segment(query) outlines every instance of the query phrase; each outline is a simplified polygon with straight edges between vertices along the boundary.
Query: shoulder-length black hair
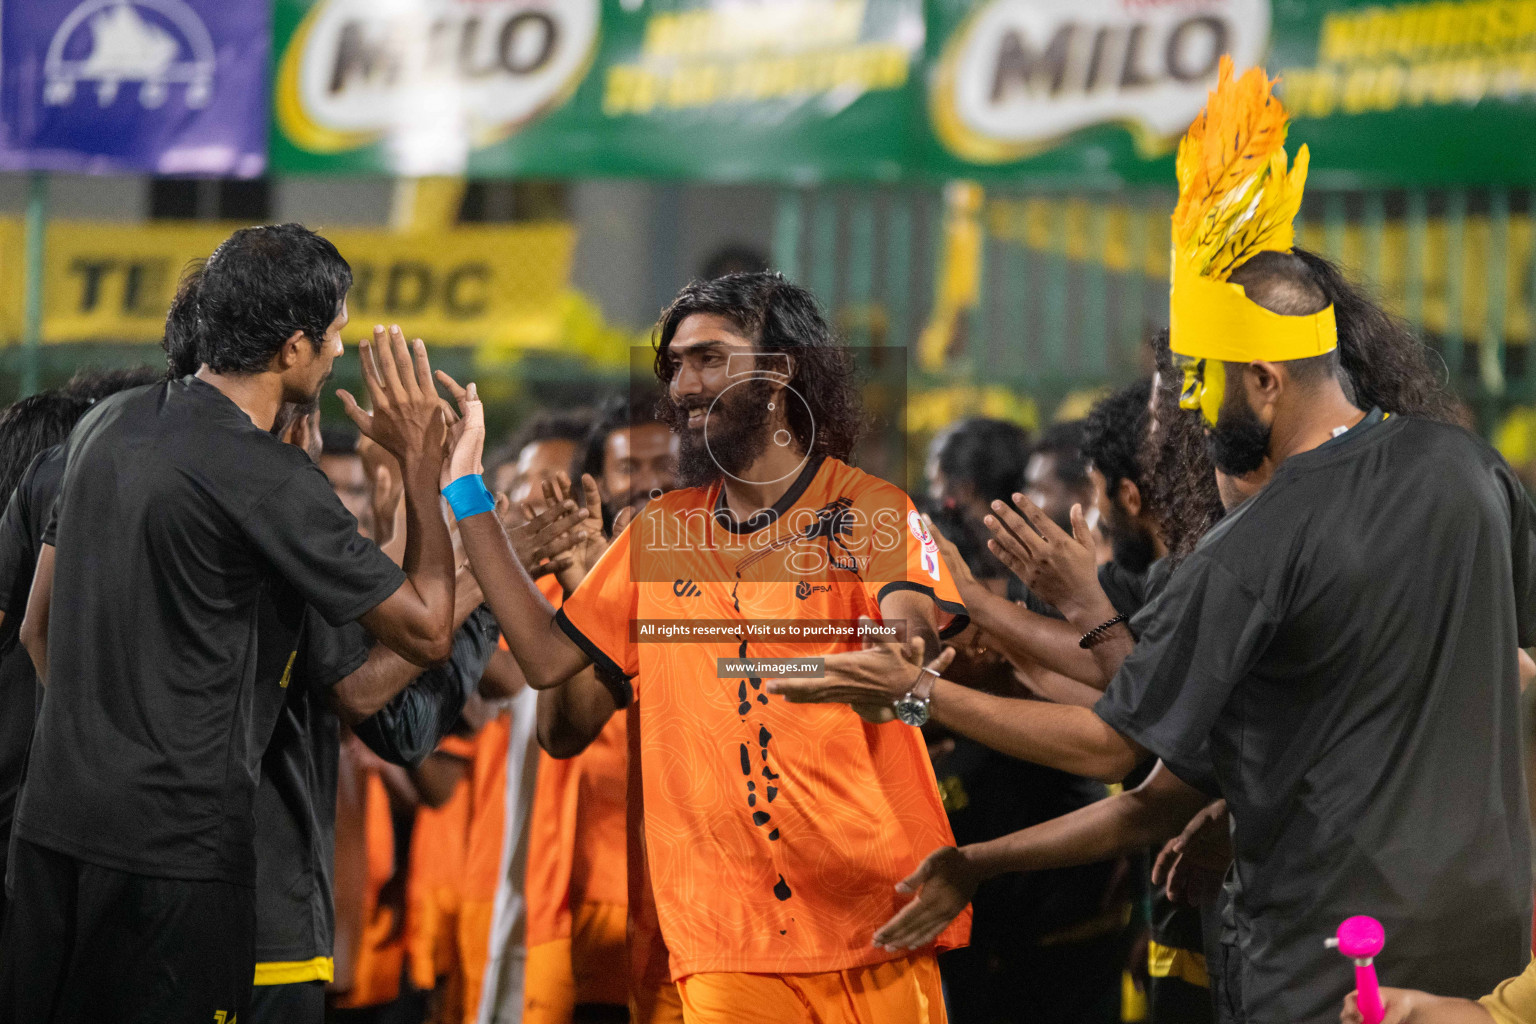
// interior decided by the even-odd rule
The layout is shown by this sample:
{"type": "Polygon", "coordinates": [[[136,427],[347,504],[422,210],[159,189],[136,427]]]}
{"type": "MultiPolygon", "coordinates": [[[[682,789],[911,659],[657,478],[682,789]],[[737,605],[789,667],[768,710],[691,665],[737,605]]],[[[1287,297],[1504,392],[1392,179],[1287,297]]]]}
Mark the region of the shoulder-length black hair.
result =
{"type": "Polygon", "coordinates": [[[855,372],[848,350],[838,343],[813,294],[775,272],[733,273],[710,281],[695,280],[683,289],[661,315],[656,330],[654,370],[663,387],[670,384],[672,371],[667,351],[680,324],[690,315],[704,313],[726,317],[763,352],[790,354],[793,368],[788,384],[804,402],[787,402],[788,428],[807,453],[848,459],[865,426],[855,372]]]}

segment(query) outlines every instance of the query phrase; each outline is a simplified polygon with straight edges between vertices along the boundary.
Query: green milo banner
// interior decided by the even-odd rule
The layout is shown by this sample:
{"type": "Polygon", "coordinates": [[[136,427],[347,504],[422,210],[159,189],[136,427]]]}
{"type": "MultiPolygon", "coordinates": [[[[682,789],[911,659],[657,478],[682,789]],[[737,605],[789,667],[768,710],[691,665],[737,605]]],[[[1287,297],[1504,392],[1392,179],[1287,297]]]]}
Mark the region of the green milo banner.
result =
{"type": "Polygon", "coordinates": [[[924,30],[921,0],[774,0],[770,2],[638,2],[626,0],[275,0],[273,167],[288,172],[378,172],[409,175],[534,176],[618,175],[726,180],[899,179],[909,171],[909,88],[920,71],[924,30]]]}
{"type": "Polygon", "coordinates": [[[920,166],[928,174],[1078,185],[1096,182],[1173,183],[1172,153],[1182,132],[1201,109],[1224,52],[1242,69],[1258,63],[1280,79],[1279,92],[1293,116],[1291,140],[1311,145],[1314,181],[1340,187],[1493,183],[1530,184],[1536,172],[1536,3],[1531,0],[1441,0],[1401,3],[1294,0],[929,0],[920,166]]]}
{"type": "Polygon", "coordinates": [[[281,172],[359,172],[488,176],[632,176],[775,182],[937,180],[958,177],[1042,185],[1172,184],[1172,148],[1203,103],[1222,53],[1281,77],[1280,93],[1295,116],[1292,139],[1312,145],[1315,181],[1340,186],[1530,184],[1536,170],[1536,0],[1443,0],[1370,4],[1348,0],[275,0],[272,167],[281,172]]]}

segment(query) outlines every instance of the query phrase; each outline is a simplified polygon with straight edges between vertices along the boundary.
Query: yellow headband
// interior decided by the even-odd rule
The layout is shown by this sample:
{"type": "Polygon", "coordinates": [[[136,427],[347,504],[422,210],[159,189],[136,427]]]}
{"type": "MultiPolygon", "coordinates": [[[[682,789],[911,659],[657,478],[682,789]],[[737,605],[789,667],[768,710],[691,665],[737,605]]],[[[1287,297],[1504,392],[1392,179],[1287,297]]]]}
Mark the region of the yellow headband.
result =
{"type": "Polygon", "coordinates": [[[1337,329],[1332,305],[1312,315],[1290,316],[1275,313],[1250,300],[1239,285],[1202,276],[1175,251],[1173,255],[1172,288],[1170,298],[1170,345],[1172,352],[1189,357],[1244,363],[1256,360],[1289,361],[1325,354],[1337,347],[1337,329]]]}
{"type": "Polygon", "coordinates": [[[1337,329],[1332,306],[1309,316],[1284,316],[1251,302],[1242,288],[1227,281],[1232,271],[1262,251],[1290,252],[1294,242],[1293,222],[1302,200],[1309,162],[1307,147],[1301,145],[1290,168],[1284,146],[1289,120],[1262,68],[1254,67],[1237,76],[1230,56],[1220,58],[1217,86],[1179,145],[1175,166],[1181,194],[1173,216],[1172,289],[1170,299],[1170,341],[1173,352],[1190,358],[1234,362],[1297,360],[1323,354],[1337,348],[1337,329]]]}

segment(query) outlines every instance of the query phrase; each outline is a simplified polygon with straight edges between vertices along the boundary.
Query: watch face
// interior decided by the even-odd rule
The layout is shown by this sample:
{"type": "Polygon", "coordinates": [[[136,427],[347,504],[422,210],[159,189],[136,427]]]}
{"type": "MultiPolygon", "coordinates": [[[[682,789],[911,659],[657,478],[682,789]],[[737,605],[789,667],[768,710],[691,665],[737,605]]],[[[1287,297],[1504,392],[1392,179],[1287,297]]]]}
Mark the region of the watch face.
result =
{"type": "Polygon", "coordinates": [[[929,711],[928,702],[908,696],[895,701],[895,712],[898,719],[909,726],[919,727],[925,724],[929,718],[929,711]]]}

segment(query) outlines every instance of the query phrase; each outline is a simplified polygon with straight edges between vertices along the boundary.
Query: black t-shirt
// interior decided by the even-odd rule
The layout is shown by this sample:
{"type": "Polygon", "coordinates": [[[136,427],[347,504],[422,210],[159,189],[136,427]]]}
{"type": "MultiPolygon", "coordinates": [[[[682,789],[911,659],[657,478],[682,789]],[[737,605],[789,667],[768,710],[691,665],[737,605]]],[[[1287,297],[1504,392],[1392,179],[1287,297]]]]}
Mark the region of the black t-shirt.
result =
{"type": "Polygon", "coordinates": [[[18,640],[43,534],[63,472],[63,445],[42,451],[25,470],[0,520],[0,609],[6,616],[0,627],[0,876],[6,864],[16,799],[20,787],[37,709],[41,698],[32,660],[18,640]]]}
{"type": "Polygon", "coordinates": [[[1249,1021],[1332,1022],[1354,978],[1349,963],[1323,945],[1343,918],[1369,913],[1384,924],[1388,943],[1377,962],[1383,983],[1469,997],[1485,993],[1528,962],[1532,869],[1518,730],[1517,647],[1536,641],[1536,511],[1509,467],[1484,443],[1460,428],[1373,413],[1360,427],[1282,464],[1266,488],[1216,525],[1178,570],[1147,613],[1139,642],[1096,708],[1101,717],[1197,785],[1208,766],[1234,817],[1234,898],[1230,935],[1249,1021]]]}
{"type": "Polygon", "coordinates": [[[89,862],[143,875],[254,884],[253,811],[260,760],[285,694],[276,677],[259,677],[258,618],[269,600],[291,621],[306,603],[334,624],[351,622],[383,601],[405,581],[404,573],[360,534],[323,473],[300,450],[264,432],[212,385],[190,377],[117,394],[93,407],[71,434],[61,492],[44,540],[56,546],[49,638],[50,681],[38,719],[16,826],[18,836],[89,862]]]}
{"type": "MultiPolygon", "coordinates": [[[[334,935],[333,879],[340,722],[330,708],[329,690],[366,661],[372,640],[360,626],[331,627],[312,611],[306,615],[286,700],[262,762],[262,779],[256,798],[257,901],[256,906],[256,963],[299,962],[332,955],[334,935]]],[[[494,618],[484,606],[474,611],[455,635],[450,661],[429,669],[353,731],[383,759],[402,765],[417,765],[453,727],[470,692],[476,687],[499,637],[494,618]]],[[[280,633],[275,643],[280,651],[287,638],[280,633]]]]}

